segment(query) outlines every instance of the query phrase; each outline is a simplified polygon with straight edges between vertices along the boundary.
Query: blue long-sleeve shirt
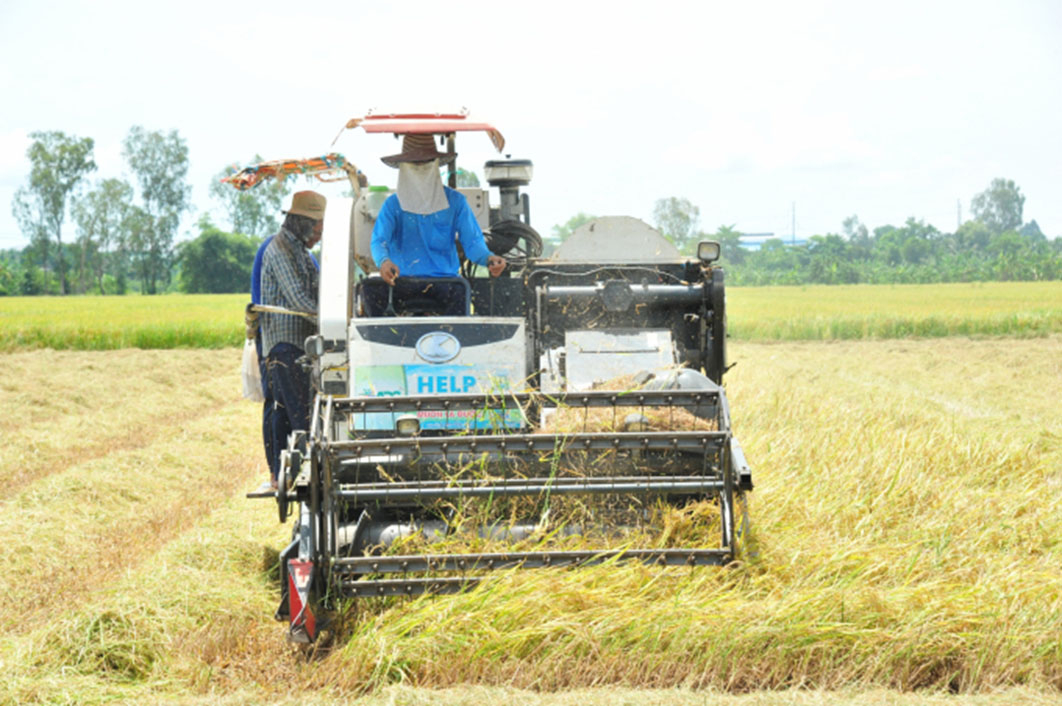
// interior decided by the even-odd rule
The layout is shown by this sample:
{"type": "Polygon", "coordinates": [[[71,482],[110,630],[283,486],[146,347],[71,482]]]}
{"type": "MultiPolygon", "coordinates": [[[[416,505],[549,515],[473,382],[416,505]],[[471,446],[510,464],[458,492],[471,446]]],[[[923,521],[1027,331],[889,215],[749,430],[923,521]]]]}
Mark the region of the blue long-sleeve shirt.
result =
{"type": "Polygon", "coordinates": [[[371,239],[371,253],[377,266],[389,259],[396,264],[401,275],[424,277],[456,277],[459,273],[459,263],[454,237],[456,233],[468,260],[486,266],[490,252],[485,243],[483,234],[465,197],[455,190],[444,187],[449,206],[442,211],[424,215],[409,213],[402,210],[396,194],[392,194],[383,204],[377,216],[371,239]]]}
{"type": "Polygon", "coordinates": [[[274,236],[268,236],[261,244],[257,250],[252,270],[251,281],[251,299],[253,304],[261,304],[261,274],[263,255],[272,240],[274,236]]]}

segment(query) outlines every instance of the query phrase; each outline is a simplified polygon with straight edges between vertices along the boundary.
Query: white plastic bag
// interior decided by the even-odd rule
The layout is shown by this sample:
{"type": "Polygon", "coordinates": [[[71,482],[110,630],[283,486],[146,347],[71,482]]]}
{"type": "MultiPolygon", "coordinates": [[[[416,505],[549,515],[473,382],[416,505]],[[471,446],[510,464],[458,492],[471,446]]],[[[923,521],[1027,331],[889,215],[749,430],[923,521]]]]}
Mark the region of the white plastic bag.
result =
{"type": "Polygon", "coordinates": [[[241,375],[243,387],[243,397],[254,402],[264,402],[263,388],[257,353],[254,339],[246,339],[243,354],[241,375]]]}

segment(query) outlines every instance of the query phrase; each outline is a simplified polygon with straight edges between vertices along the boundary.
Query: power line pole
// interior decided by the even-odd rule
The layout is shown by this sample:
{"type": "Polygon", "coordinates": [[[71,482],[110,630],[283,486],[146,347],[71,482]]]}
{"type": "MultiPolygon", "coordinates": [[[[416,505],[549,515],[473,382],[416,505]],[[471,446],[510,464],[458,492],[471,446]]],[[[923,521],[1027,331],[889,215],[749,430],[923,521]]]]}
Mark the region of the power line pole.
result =
{"type": "Polygon", "coordinates": [[[957,199],[957,230],[962,224],[962,212],[961,199],[957,199]]]}

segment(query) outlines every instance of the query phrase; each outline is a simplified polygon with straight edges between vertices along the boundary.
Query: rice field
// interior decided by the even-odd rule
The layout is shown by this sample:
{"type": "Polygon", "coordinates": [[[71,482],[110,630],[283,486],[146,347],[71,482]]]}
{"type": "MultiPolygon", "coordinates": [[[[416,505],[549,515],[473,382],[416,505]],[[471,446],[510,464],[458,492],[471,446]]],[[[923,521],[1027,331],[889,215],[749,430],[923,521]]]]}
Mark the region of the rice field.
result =
{"type": "Polygon", "coordinates": [[[1062,372],[1062,335],[765,343],[735,340],[728,383],[736,429],[753,465],[752,530],[739,563],[726,569],[673,570],[626,565],[506,573],[465,595],[368,602],[344,614],[335,645],[306,657],[283,642],[285,626],[272,620],[279,593],[274,557],[291,530],[277,523],[272,503],[242,498],[265,477],[257,406],[239,399],[238,350],[98,351],[18,350],[0,354],[0,403],[11,412],[0,419],[1,542],[5,560],[0,589],[0,703],[176,702],[181,703],[360,703],[705,704],[1048,704],[1062,701],[1062,447],[1062,416],[1057,412],[1062,372]]]}
{"type": "Polygon", "coordinates": [[[728,321],[732,338],[743,340],[838,340],[962,336],[1038,336],[1062,331],[1062,282],[989,282],[922,285],[868,285],[728,288],[728,321]]]}
{"type": "MultiPolygon", "coordinates": [[[[1026,337],[1062,332],[1062,282],[916,285],[872,285],[741,288],[728,288],[728,315],[732,340],[760,341],[883,339],[888,338],[1002,335],[1026,337]]],[[[0,351],[47,348],[67,350],[218,348],[242,344],[244,307],[250,298],[244,294],[226,295],[203,295],[44,297],[0,297],[0,351]]]]}
{"type": "Polygon", "coordinates": [[[151,296],[0,297],[0,351],[49,348],[57,350],[89,350],[199,348],[213,349],[242,345],[244,335],[243,314],[250,295],[173,295],[151,296]]]}

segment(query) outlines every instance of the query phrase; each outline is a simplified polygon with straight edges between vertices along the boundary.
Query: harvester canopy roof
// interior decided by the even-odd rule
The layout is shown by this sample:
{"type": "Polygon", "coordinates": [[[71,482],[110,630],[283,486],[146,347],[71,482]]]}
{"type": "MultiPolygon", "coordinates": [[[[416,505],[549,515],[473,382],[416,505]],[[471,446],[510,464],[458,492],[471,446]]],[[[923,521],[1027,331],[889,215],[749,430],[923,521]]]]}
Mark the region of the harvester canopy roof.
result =
{"type": "Polygon", "coordinates": [[[379,113],[371,111],[366,116],[349,120],[345,126],[348,130],[360,127],[367,133],[391,133],[396,135],[413,134],[448,134],[458,132],[481,131],[486,133],[497,151],[501,153],[505,144],[505,139],[497,128],[486,122],[469,120],[467,112],[451,113],[379,113]]]}

